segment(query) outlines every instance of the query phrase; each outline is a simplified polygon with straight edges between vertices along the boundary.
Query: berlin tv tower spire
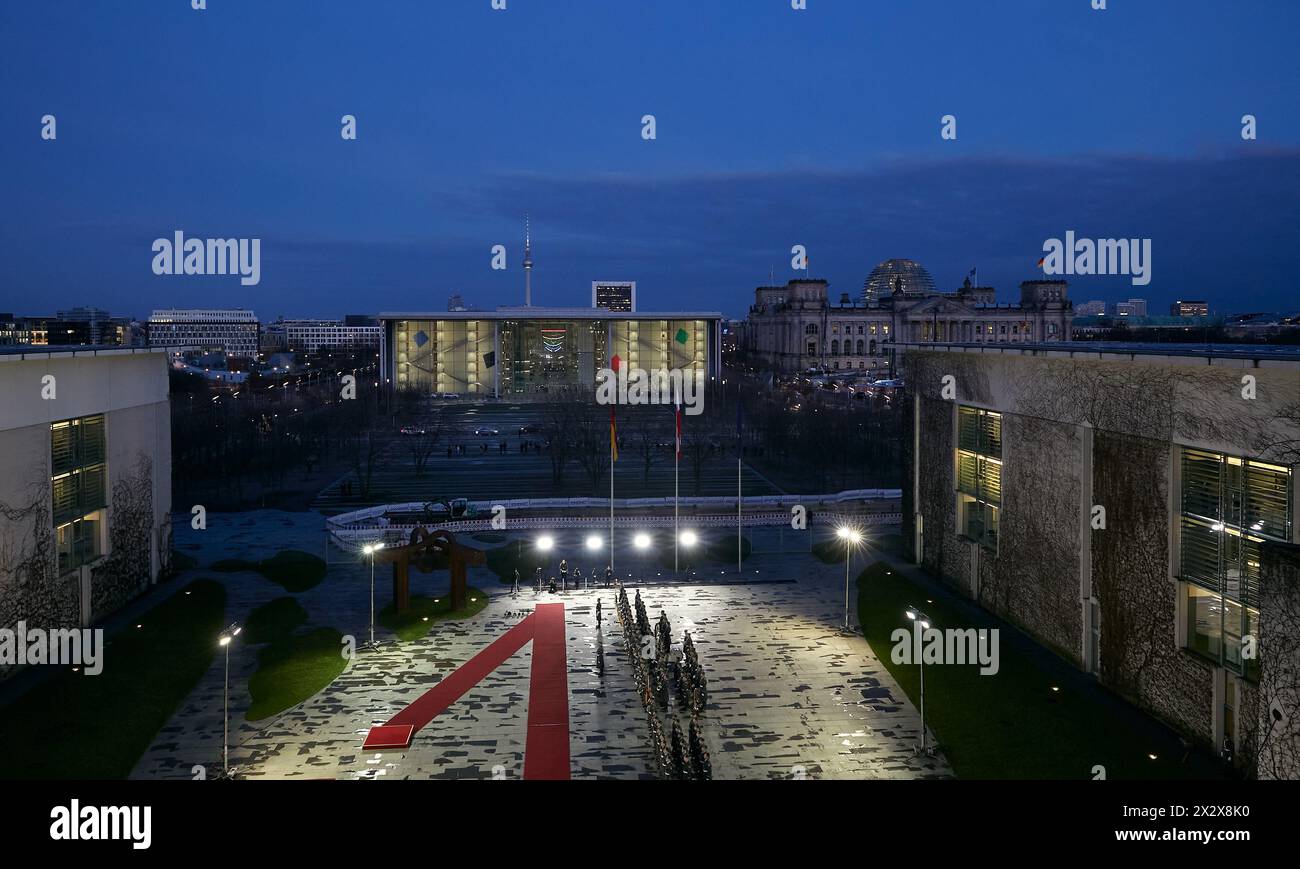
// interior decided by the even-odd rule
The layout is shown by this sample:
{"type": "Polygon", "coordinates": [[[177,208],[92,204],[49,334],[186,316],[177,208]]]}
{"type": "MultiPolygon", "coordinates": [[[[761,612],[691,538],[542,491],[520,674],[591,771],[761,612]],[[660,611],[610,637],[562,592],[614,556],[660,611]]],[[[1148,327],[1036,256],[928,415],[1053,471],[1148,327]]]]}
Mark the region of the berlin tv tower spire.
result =
{"type": "Polygon", "coordinates": [[[531,307],[531,273],[533,265],[531,247],[530,216],[526,213],[525,224],[526,233],[525,248],[523,266],[525,274],[525,307],[531,307]]]}

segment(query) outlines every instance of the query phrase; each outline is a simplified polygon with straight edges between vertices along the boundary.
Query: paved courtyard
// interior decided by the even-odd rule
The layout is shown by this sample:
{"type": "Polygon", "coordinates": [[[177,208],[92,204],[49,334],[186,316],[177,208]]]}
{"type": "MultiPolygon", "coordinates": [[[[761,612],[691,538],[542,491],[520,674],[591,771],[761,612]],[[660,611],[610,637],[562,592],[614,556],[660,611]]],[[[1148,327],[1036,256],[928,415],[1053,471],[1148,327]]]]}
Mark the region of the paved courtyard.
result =
{"type": "MultiPolygon", "coordinates": [[[[232,655],[232,762],[246,778],[521,778],[526,740],[532,647],[530,642],[420,731],[406,750],[364,753],[361,746],[370,727],[386,721],[533,611],[537,603],[564,603],[572,778],[653,778],[648,726],[616,620],[613,589],[536,594],[530,587],[515,598],[482,568],[471,570],[470,583],[492,595],[488,607],[470,620],[440,623],[422,640],[360,654],[330,686],[297,707],[255,724],[243,720],[255,650],[238,648],[232,655]],[[603,631],[596,629],[596,599],[602,600],[603,631]],[[604,648],[604,675],[597,671],[597,648],[604,648]]],[[[734,569],[708,585],[648,584],[640,589],[653,623],[662,608],[670,619],[675,644],[690,630],[709,681],[710,700],[702,721],[715,778],[914,778],[952,775],[943,757],[916,757],[919,715],[859,634],[843,632],[843,569],[821,564],[806,553],[758,554],[746,562],[746,577],[738,581],[734,569]]],[[[210,775],[219,769],[223,664],[221,657],[164,729],[133,772],[137,778],[189,778],[198,764],[210,775]]],[[[265,512],[241,515],[229,528],[210,520],[206,533],[177,528],[178,543],[205,564],[233,554],[258,558],[289,547],[320,551],[324,536],[320,515],[265,512]]],[[[327,625],[362,638],[368,616],[368,572],[363,564],[334,564],[322,585],[296,596],[311,615],[310,626],[327,625]]],[[[228,618],[241,619],[256,606],[284,592],[256,574],[211,574],[200,569],[192,573],[224,581],[229,591],[228,618]]],[[[447,580],[412,574],[414,594],[445,593],[447,580]]],[[[390,599],[386,573],[377,584],[380,607],[390,599]]]]}

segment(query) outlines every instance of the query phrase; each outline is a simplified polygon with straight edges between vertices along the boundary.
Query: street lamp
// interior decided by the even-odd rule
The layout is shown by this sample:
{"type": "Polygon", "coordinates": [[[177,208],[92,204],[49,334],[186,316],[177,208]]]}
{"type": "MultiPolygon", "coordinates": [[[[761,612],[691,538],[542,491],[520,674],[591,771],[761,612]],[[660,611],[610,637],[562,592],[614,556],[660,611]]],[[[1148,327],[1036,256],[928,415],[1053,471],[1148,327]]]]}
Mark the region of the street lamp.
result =
{"type": "MultiPolygon", "coordinates": [[[[924,661],[924,655],[920,654],[918,658],[920,678],[920,710],[921,720],[920,737],[921,741],[919,753],[928,754],[925,714],[924,661]]],[[[928,615],[915,607],[909,606],[906,612],[907,618],[917,624],[922,632],[922,641],[924,641],[924,631],[929,630],[931,626],[931,621],[928,615]]]]}
{"type": "Polygon", "coordinates": [[[224,707],[223,716],[223,746],[221,779],[228,779],[232,778],[228,758],[229,734],[229,681],[230,645],[233,640],[242,630],[241,626],[236,623],[232,623],[220,633],[218,643],[225,651],[224,707]]]}
{"type": "Polygon", "coordinates": [[[375,602],[374,581],[375,553],[384,547],[384,542],[379,542],[363,545],[363,553],[370,558],[370,608],[369,641],[359,648],[370,650],[377,650],[382,644],[375,641],[375,602]]]}
{"type": "Polygon", "coordinates": [[[845,578],[844,626],[847,631],[849,627],[849,579],[851,555],[851,548],[857,546],[863,539],[862,534],[857,530],[847,526],[840,526],[837,530],[837,536],[845,542],[846,561],[845,578]]]}
{"type": "Polygon", "coordinates": [[[537,540],[537,547],[539,551],[548,552],[554,548],[554,539],[548,535],[544,535],[537,540]]]}
{"type": "Polygon", "coordinates": [[[635,548],[642,553],[641,567],[642,569],[642,581],[644,581],[644,575],[645,571],[644,562],[644,558],[645,554],[651,545],[651,536],[642,532],[636,534],[633,541],[635,548]]]}
{"type": "Polygon", "coordinates": [[[594,552],[600,549],[603,545],[603,541],[601,537],[593,534],[587,537],[585,543],[586,549],[589,551],[594,552]]]}
{"type": "Polygon", "coordinates": [[[688,530],[680,534],[680,539],[681,545],[689,548],[694,546],[698,542],[698,538],[695,532],[688,530]]]}

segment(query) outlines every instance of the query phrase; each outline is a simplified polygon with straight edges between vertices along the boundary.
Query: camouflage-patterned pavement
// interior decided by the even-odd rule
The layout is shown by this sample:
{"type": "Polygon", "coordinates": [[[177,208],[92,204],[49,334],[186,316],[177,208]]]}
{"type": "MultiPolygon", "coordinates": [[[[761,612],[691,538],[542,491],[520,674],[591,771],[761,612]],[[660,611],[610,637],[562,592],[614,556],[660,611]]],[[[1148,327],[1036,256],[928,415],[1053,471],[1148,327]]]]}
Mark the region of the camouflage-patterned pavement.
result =
{"type": "MultiPolygon", "coordinates": [[[[329,687],[298,706],[255,725],[242,719],[248,705],[247,680],[255,666],[254,649],[236,650],[232,658],[232,763],[249,778],[518,778],[522,775],[532,651],[529,643],[422,730],[407,750],[378,753],[361,750],[368,728],[383,723],[545,601],[565,603],[572,778],[653,778],[646,717],[636,693],[614,614],[613,589],[537,595],[530,587],[514,599],[486,571],[474,570],[470,583],[491,593],[489,607],[469,621],[440,623],[425,639],[360,654],[329,687]],[[599,596],[605,620],[603,633],[596,630],[595,607],[599,596]],[[596,650],[604,645],[605,673],[597,673],[596,650]]],[[[747,562],[747,580],[737,583],[734,571],[709,585],[651,584],[640,589],[653,621],[661,609],[669,615],[676,644],[690,630],[709,681],[710,701],[703,722],[715,778],[901,778],[950,776],[943,758],[914,756],[920,717],[859,634],[842,632],[843,572],[803,554],[756,555],[747,562]]],[[[220,658],[134,769],[135,778],[192,777],[197,764],[210,776],[220,767],[223,662],[220,658]]],[[[363,565],[333,565],[323,584],[298,596],[316,625],[329,625],[362,638],[366,632],[368,576],[363,565]]],[[[230,616],[236,618],[282,592],[256,574],[216,574],[230,589],[230,616]]],[[[253,515],[276,532],[275,549],[294,542],[306,549],[322,524],[319,515],[267,512],[253,515]]],[[[259,526],[241,525],[202,538],[200,564],[245,548],[259,526]]],[[[426,593],[427,576],[418,578],[416,593],[426,593]]],[[[387,601],[386,583],[379,583],[380,606],[387,601]]]]}

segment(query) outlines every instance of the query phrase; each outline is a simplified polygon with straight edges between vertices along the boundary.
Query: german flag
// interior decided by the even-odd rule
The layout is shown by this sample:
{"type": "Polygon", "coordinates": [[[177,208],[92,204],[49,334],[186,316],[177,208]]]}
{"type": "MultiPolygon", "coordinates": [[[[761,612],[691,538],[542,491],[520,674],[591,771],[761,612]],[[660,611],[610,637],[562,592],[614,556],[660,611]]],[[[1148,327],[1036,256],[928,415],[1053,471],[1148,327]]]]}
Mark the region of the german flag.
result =
{"type": "Polygon", "coordinates": [[[616,462],[618,458],[615,406],[611,403],[610,408],[610,436],[611,462],[616,462]]]}

